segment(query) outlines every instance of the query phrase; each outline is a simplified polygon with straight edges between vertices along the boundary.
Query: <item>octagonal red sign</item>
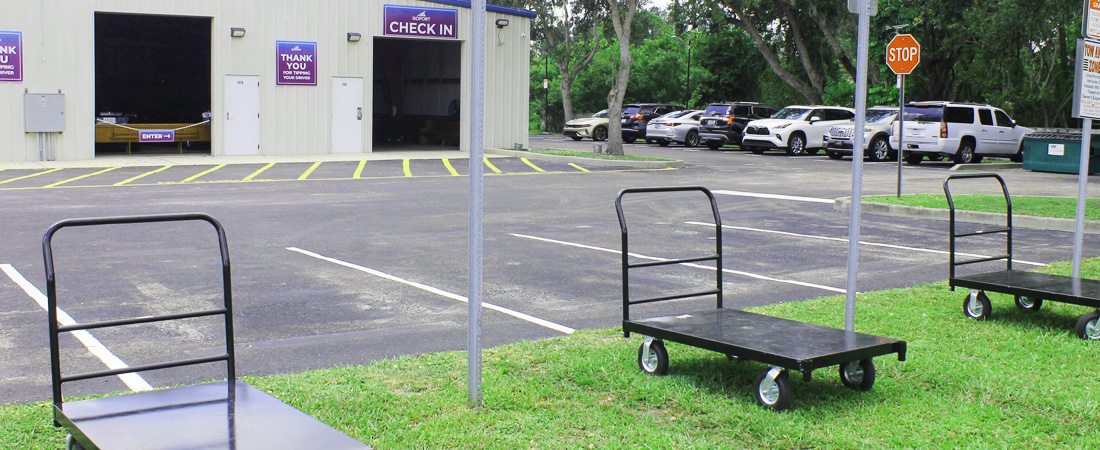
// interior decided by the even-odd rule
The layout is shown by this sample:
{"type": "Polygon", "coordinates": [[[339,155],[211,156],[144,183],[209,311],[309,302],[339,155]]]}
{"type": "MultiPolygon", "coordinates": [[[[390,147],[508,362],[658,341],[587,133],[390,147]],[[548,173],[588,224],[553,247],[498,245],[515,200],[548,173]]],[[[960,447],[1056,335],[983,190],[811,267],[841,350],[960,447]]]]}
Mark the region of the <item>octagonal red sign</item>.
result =
{"type": "Polygon", "coordinates": [[[895,36],[886,47],[886,63],[897,75],[909,74],[920,61],[920,45],[910,34],[901,34],[895,36]]]}

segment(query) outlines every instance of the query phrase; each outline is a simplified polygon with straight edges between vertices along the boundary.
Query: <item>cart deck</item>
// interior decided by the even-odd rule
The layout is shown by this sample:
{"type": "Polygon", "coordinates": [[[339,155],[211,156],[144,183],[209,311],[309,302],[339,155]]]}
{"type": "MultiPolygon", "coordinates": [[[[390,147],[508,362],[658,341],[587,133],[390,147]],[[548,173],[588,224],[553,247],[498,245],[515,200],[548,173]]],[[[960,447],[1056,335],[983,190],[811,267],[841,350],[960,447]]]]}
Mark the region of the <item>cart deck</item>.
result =
{"type": "Polygon", "coordinates": [[[687,314],[628,321],[623,323],[624,331],[633,332],[659,339],[663,339],[801,372],[807,380],[813,370],[894,353],[898,353],[900,361],[905,359],[906,343],[902,341],[739,310],[723,308],[692,312],[687,314]]]}
{"type": "Polygon", "coordinates": [[[229,255],[224,230],[218,221],[206,214],[175,214],[171,215],[117,217],[63,220],[48,229],[43,239],[43,251],[46,269],[54,424],[67,428],[69,435],[66,445],[67,450],[158,449],[224,449],[228,450],[321,448],[338,450],[365,449],[369,447],[261,391],[236,379],[229,255]],[[58,296],[52,242],[57,231],[69,227],[78,227],[185,221],[203,221],[213,226],[219,242],[221,269],[222,305],[202,310],[161,315],[117,318],[95,322],[63,325],[58,320],[58,296]],[[63,374],[61,368],[60,334],[85,330],[156,323],[203,317],[221,317],[224,327],[224,354],[183,359],[77,374],[63,374]],[[68,402],[63,401],[62,386],[67,382],[109,377],[116,375],[212,363],[225,363],[226,381],[68,402]]]}
{"type": "Polygon", "coordinates": [[[800,371],[808,382],[814,369],[838,365],[843,385],[866,391],[873,386],[876,377],[872,357],[896,353],[901,361],[905,360],[906,342],[739,310],[723,308],[723,284],[721,219],[713,193],[705,188],[696,186],[680,187],[625,188],[617,195],[616,204],[622,235],[623,316],[622,329],[626,338],[633,332],[648,336],[638,350],[638,365],[645,372],[657,375],[667,374],[669,359],[662,339],[722,353],[728,356],[761,362],[773,366],[760,372],[754,380],[757,402],[770,409],[783,410],[789,405],[791,393],[787,370],[800,371]],[[649,261],[631,264],[627,226],[621,200],[625,194],[699,191],[708,196],[715,224],[714,238],[715,250],[713,254],[690,258],[649,261]],[[650,298],[632,299],[630,295],[630,269],[714,261],[716,287],[712,289],[650,298]],[[717,308],[677,315],[640,319],[630,319],[631,305],[715,295],[717,308]]]}
{"type": "MultiPolygon", "coordinates": [[[[1050,274],[1012,270],[1013,242],[1012,209],[1011,199],[1004,181],[999,175],[986,173],[953,175],[946,178],[943,186],[950,213],[949,220],[949,286],[953,290],[957,287],[974,289],[963,301],[963,313],[972,319],[985,320],[991,315],[991,303],[985,291],[1014,295],[1017,308],[1038,312],[1044,301],[1053,301],[1100,309],[1100,281],[1050,274]],[[994,178],[999,184],[1006,204],[1006,226],[961,233],[957,229],[955,204],[950,189],[950,181],[958,179],[994,178]],[[1003,235],[1005,239],[1005,251],[1003,255],[959,261],[956,254],[957,241],[964,237],[1003,235]],[[1005,270],[958,276],[957,267],[965,265],[1001,261],[1005,261],[1005,270]]],[[[1081,315],[1074,330],[1079,338],[1089,340],[1100,340],[1100,310],[1081,315]]]]}

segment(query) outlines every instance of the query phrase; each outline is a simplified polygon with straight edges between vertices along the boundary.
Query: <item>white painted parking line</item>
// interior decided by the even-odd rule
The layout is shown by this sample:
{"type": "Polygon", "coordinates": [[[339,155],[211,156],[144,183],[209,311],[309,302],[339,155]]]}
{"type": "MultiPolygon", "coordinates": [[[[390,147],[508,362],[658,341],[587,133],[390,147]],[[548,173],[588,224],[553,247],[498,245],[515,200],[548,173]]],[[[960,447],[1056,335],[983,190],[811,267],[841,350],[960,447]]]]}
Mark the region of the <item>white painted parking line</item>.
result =
{"type": "MultiPolygon", "coordinates": [[[[373,275],[381,278],[400,283],[448,298],[466,303],[468,303],[468,298],[454,293],[392,275],[352,263],[339,260],[295,247],[286,247],[287,250],[339,265],[373,275]]],[[[500,312],[510,316],[566,334],[574,333],[575,329],[490,303],[482,302],[482,308],[500,312]]]]}
{"type": "Polygon", "coordinates": [[[718,195],[740,196],[747,197],[795,201],[816,203],[831,204],[835,203],[835,199],[826,199],[785,195],[745,192],[740,191],[718,190],[713,190],[712,193],[718,195]]]}
{"type": "MultiPolygon", "coordinates": [[[[114,354],[86,330],[79,330],[70,333],[77,339],[94,355],[98,358],[110,369],[121,369],[130,367],[114,354]]],[[[47,296],[25,278],[11,264],[0,264],[0,269],[30,296],[44,311],[48,311],[48,301],[47,296]]],[[[118,376],[132,391],[146,391],[154,389],[141,376],[135,373],[119,374],[118,376]]],[[[58,322],[62,325],[74,325],[78,323],[60,308],[57,308],[58,322]]]]}
{"type": "MultiPolygon", "coordinates": [[[[723,269],[723,273],[738,275],[761,280],[814,288],[837,293],[846,293],[845,289],[810,283],[771,277],[763,275],[727,269],[723,269]]],[[[513,233],[512,236],[545,242],[621,255],[622,251],[599,247],[527,235],[513,233]]],[[[655,257],[633,253],[628,254],[633,257],[655,261],[667,261],[670,259],[655,257]]],[[[679,265],[712,271],[716,269],[713,267],[691,263],[683,263],[679,265]]]]}
{"type": "MultiPolygon", "coordinates": [[[[767,233],[801,238],[823,240],[847,243],[848,238],[842,238],[821,236],[802,234],[772,230],[752,228],[746,227],[723,225],[722,228],[736,230],[767,233]]],[[[901,250],[939,254],[947,255],[950,252],[942,250],[912,247],[889,244],[864,241],[860,241],[860,245],[887,248],[901,250]]],[[[1038,266],[1046,266],[1047,264],[1022,260],[1013,259],[1013,263],[1038,266]]],[[[991,256],[956,252],[956,255],[977,258],[987,258],[991,256]]],[[[684,224],[706,226],[714,227],[714,223],[688,221],[684,224]]]]}

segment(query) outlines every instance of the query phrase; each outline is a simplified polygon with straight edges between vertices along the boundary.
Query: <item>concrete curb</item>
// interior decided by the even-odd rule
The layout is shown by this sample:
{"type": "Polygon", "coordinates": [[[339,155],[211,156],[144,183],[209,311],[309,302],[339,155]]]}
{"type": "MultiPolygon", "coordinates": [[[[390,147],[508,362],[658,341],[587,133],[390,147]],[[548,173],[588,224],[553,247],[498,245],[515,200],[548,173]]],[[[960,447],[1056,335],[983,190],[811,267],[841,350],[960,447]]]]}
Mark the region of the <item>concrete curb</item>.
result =
{"type": "Polygon", "coordinates": [[[987,170],[1010,169],[1023,169],[1023,163],[1003,162],[1005,163],[989,163],[967,164],[957,164],[950,168],[949,171],[968,170],[987,170]]]}
{"type": "MultiPolygon", "coordinates": [[[[928,220],[949,220],[949,210],[945,209],[918,207],[864,202],[860,206],[863,213],[928,220]]],[[[1075,232],[1076,221],[1072,219],[1048,218],[1029,216],[1013,215],[1013,226],[1022,228],[1071,232],[1075,232]]],[[[956,211],[956,221],[1001,226],[1005,225],[1005,215],[1001,214],[970,211],[956,211]]],[[[846,212],[850,209],[850,197],[835,198],[834,205],[834,210],[846,212]]],[[[1100,222],[1094,221],[1086,221],[1084,225],[1084,232],[1092,234],[1100,234],[1100,222]]]]}
{"type": "Polygon", "coordinates": [[[536,159],[567,163],[575,163],[589,166],[610,167],[627,167],[643,169],[684,168],[684,164],[682,160],[664,161],[643,161],[621,160],[609,160],[568,156],[552,155],[535,152],[488,148],[484,152],[512,157],[522,157],[530,159],[536,159]]]}

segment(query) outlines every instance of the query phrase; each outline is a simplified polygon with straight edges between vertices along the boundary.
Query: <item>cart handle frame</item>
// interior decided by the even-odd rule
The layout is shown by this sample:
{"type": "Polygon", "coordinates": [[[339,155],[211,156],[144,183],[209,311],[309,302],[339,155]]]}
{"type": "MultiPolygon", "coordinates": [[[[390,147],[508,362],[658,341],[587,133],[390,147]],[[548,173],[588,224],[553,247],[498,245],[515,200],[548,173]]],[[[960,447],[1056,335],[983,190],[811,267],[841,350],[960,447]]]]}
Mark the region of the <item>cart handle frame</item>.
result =
{"type": "MultiPolygon", "coordinates": [[[[615,204],[621,231],[621,241],[622,249],[621,254],[622,262],[623,322],[629,321],[629,309],[631,305],[677,299],[710,295],[715,295],[717,308],[723,308],[723,253],[721,219],[715,197],[707,188],[700,186],[664,186],[662,187],[639,187],[622,189],[616,197],[615,204]],[[627,194],[650,193],[684,192],[699,191],[706,195],[709,201],[715,224],[715,253],[696,257],[655,261],[631,264],[629,258],[628,228],[622,205],[622,198],[627,194]],[[707,261],[715,260],[716,268],[716,289],[663,296],[631,300],[629,290],[629,269],[707,261]]],[[[629,337],[629,332],[624,331],[624,336],[629,337]]]]}
{"type": "MultiPolygon", "coordinates": [[[[1006,270],[1012,271],[1013,242],[1012,202],[1005,182],[1001,176],[991,173],[975,173],[971,174],[957,174],[948,176],[942,184],[949,209],[949,280],[954,280],[957,266],[978,263],[1005,260],[1006,264],[1006,270]],[[961,179],[977,179],[979,178],[993,178],[999,183],[1005,200],[1006,208],[1006,223],[1005,228],[991,229],[967,233],[958,233],[956,229],[956,210],[949,184],[952,180],[961,179]],[[956,242],[958,238],[1002,233],[1006,235],[1006,251],[1004,255],[960,261],[956,257],[956,242]]],[[[954,290],[953,282],[950,289],[954,290]]]]}

